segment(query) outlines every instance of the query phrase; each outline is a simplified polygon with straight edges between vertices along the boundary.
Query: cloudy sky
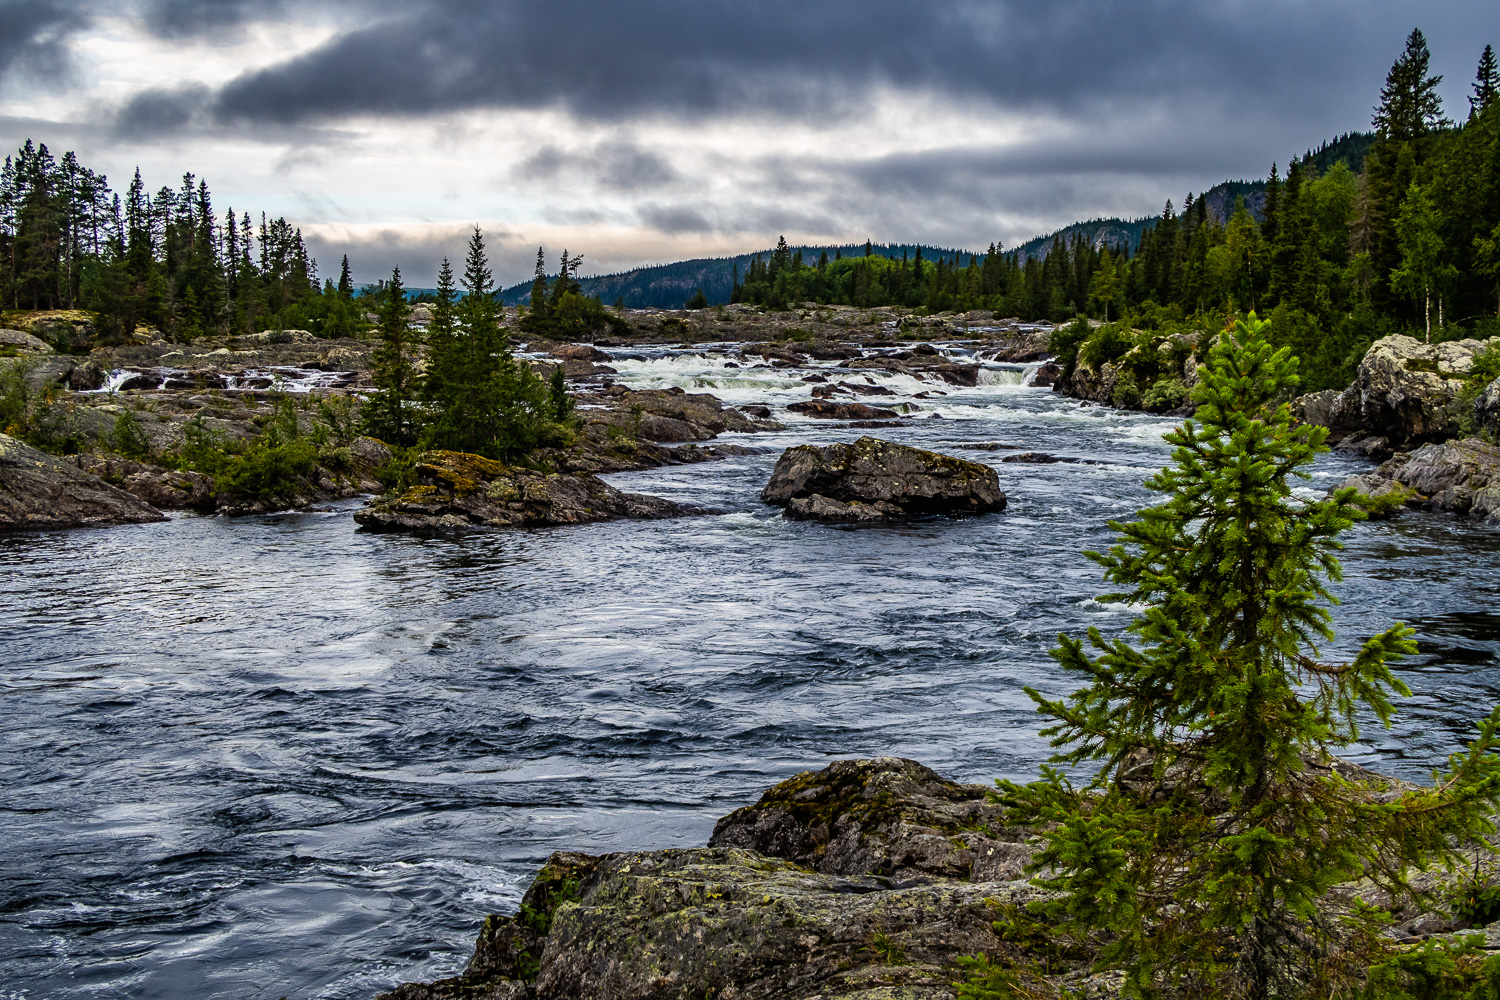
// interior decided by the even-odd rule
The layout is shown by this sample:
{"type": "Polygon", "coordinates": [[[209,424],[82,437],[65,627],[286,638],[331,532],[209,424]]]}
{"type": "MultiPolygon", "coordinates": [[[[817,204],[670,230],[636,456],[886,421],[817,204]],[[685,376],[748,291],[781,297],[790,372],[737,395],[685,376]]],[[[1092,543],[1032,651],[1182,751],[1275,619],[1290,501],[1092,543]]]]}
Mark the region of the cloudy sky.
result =
{"type": "Polygon", "coordinates": [[[1262,176],[1271,164],[1345,130],[1365,128],[1385,74],[1413,26],[1427,34],[1449,113],[1458,117],[1483,44],[1500,42],[1500,5],[1491,0],[922,0],[574,0],[573,4],[471,0],[0,0],[0,144],[12,150],[28,138],[73,151],[122,189],[138,165],[152,190],[191,170],[208,180],[218,208],[284,215],[302,227],[326,274],[347,251],[359,280],[372,280],[399,262],[412,284],[431,283],[441,254],[460,255],[467,227],[484,226],[501,280],[529,275],[537,244],[584,253],[588,272],[763,248],[784,233],[791,242],[908,242],[980,248],[999,238],[1009,245],[1081,218],[1143,215],[1228,177],[1262,176]]]}

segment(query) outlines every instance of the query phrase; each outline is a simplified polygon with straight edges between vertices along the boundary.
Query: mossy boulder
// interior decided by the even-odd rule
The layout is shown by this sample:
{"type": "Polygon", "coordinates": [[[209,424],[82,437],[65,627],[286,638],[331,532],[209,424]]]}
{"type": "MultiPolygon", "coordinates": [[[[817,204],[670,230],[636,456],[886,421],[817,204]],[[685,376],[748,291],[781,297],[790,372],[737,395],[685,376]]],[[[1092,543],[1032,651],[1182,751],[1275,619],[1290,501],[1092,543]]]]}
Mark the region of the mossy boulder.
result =
{"type": "Polygon", "coordinates": [[[820,496],[843,503],[884,504],[895,509],[895,514],[982,513],[1003,510],[1007,502],[994,469],[986,465],[865,436],[850,444],[839,443],[823,447],[805,445],[788,448],[778,461],[761,497],[764,502],[784,507],[794,500],[820,496]]]}
{"type": "Polygon", "coordinates": [[[647,495],[624,493],[589,473],[545,473],[510,466],[478,455],[452,451],[429,451],[420,456],[413,469],[418,483],[408,490],[378,498],[354,515],[356,521],[367,530],[438,534],[488,527],[536,527],[626,519],[659,519],[704,514],[708,511],[647,495]]]}
{"type": "Polygon", "coordinates": [[[745,848],[785,859],[823,873],[845,875],[875,874],[902,878],[929,876],[980,881],[1004,881],[1020,878],[1031,856],[1027,829],[1006,827],[1004,812],[984,785],[953,783],[912,759],[884,757],[840,761],[819,771],[803,772],[767,790],[758,802],[730,813],[717,822],[709,846],[745,848]]]}

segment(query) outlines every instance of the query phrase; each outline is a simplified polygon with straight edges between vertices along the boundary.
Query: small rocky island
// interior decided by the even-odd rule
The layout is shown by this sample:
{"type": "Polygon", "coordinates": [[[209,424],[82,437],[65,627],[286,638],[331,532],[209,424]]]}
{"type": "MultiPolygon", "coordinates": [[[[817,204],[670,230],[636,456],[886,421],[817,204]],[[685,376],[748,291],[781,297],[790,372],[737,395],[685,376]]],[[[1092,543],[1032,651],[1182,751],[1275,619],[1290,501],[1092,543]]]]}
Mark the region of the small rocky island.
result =
{"type": "Polygon", "coordinates": [[[917,514],[955,514],[986,513],[1004,510],[1007,501],[993,467],[865,436],[850,444],[835,444],[824,447],[806,445],[789,448],[781,457],[760,497],[764,502],[783,507],[788,519],[828,521],[877,521],[917,514]]]}

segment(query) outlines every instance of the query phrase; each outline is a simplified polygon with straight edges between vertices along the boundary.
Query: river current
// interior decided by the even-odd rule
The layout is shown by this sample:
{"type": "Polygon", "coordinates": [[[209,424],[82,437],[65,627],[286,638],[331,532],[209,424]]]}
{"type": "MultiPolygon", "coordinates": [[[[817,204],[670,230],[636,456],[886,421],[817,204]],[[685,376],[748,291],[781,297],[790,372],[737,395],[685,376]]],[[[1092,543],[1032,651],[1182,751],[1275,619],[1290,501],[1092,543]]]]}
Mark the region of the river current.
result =
{"type": "MultiPolygon", "coordinates": [[[[1131,609],[1098,601],[1100,573],[1078,553],[1110,544],[1107,524],[1152,500],[1141,482],[1169,459],[1166,418],[1088,407],[1024,385],[1020,366],[988,365],[979,387],[923,396],[908,426],[865,432],[789,415],[778,408],[807,396],[806,371],[732,368],[722,353],[688,350],[617,351],[622,382],[638,388],[675,386],[775,408],[787,431],[719,438],[764,450],[724,461],[610,476],[617,486],[719,509],[719,516],[422,539],[356,532],[349,505],[251,519],[178,516],[162,524],[0,538],[0,998],[366,998],[399,982],[458,974],[484,913],[513,911],[538,864],[557,848],[593,852],[703,845],[716,819],[787,775],[843,757],[891,754],[916,758],[957,781],[1031,777],[1050,752],[1024,685],[1059,694],[1074,686],[1046,655],[1058,631],[1122,630],[1131,609]],[[782,447],[851,439],[863,432],[995,464],[1010,504],[1003,514],[855,528],[788,522],[757,498],[782,447]],[[1090,461],[1047,465],[1000,462],[1020,449],[1090,461]]],[[[1398,618],[1417,627],[1422,651],[1398,671],[1413,691],[1390,731],[1370,723],[1348,757],[1415,779],[1461,746],[1500,695],[1500,533],[1442,515],[1410,515],[1349,533],[1334,656],[1398,618]]],[[[1307,488],[1320,491],[1361,466],[1354,459],[1323,456],[1307,488]]],[[[935,386],[869,372],[906,399],[935,386]]]]}

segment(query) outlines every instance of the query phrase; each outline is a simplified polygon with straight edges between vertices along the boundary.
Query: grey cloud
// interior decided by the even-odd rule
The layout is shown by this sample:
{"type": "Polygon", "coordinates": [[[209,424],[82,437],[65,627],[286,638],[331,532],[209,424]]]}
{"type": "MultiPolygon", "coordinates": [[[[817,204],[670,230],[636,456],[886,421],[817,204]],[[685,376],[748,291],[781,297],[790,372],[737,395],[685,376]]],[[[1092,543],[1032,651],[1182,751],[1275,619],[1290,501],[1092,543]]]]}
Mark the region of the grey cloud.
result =
{"type": "Polygon", "coordinates": [[[143,13],[145,23],[153,32],[163,37],[188,37],[210,32],[219,32],[266,16],[280,13],[285,6],[284,0],[152,0],[145,5],[143,13]]]}
{"type": "MultiPolygon", "coordinates": [[[[309,253],[318,261],[320,275],[337,278],[340,260],[345,253],[349,256],[355,280],[362,284],[389,277],[393,267],[399,266],[408,287],[433,287],[440,262],[445,256],[452,260],[456,272],[460,270],[473,225],[464,224],[423,230],[419,235],[395,229],[353,233],[341,237],[304,233],[309,253]]],[[[536,244],[507,229],[484,227],[483,233],[492,270],[496,276],[530,274],[535,260],[536,244]]]]}
{"type": "Polygon", "coordinates": [[[209,97],[208,89],[197,84],[177,88],[148,90],[135,95],[115,114],[114,125],[116,133],[123,136],[149,136],[178,131],[194,125],[206,125],[206,107],[209,97]]]}
{"type": "Polygon", "coordinates": [[[705,217],[697,208],[681,205],[643,205],[638,210],[639,218],[646,226],[671,235],[712,233],[718,228],[705,217]]]}
{"type": "MultiPolygon", "coordinates": [[[[309,54],[245,75],[220,92],[217,111],[234,119],[297,121],[361,113],[420,114],[453,109],[560,107],[582,117],[604,119],[663,113],[709,116],[752,114],[810,118],[861,111],[873,83],[947,93],[956,100],[1014,109],[1104,107],[1140,114],[1145,102],[1233,115],[1238,108],[1274,107],[1284,118],[1353,111],[1346,81],[1390,64],[1414,14],[1398,0],[1324,0],[1270,11],[1263,5],[1164,0],[1143,4],[1094,0],[929,0],[835,0],[813,5],[787,0],[709,5],[697,0],[580,0],[562,8],[513,0],[424,0],[387,19],[346,32],[309,54]]],[[[1434,40],[1450,27],[1466,41],[1485,31],[1500,31],[1500,15],[1427,9],[1420,16],[1434,40]]]]}
{"type": "Polygon", "coordinates": [[[520,163],[511,175],[515,181],[552,180],[565,173],[578,174],[610,191],[629,192],[657,189],[677,181],[680,175],[664,157],[642,147],[630,139],[608,138],[569,151],[552,144],[542,146],[520,163]]]}
{"type": "Polygon", "coordinates": [[[65,42],[70,32],[86,21],[75,4],[61,0],[3,0],[0,4],[0,74],[15,70],[34,80],[55,79],[65,75],[70,66],[65,42]]]}

